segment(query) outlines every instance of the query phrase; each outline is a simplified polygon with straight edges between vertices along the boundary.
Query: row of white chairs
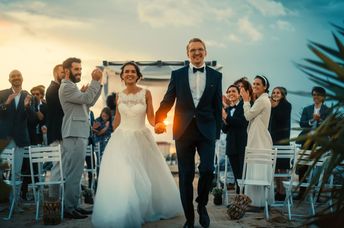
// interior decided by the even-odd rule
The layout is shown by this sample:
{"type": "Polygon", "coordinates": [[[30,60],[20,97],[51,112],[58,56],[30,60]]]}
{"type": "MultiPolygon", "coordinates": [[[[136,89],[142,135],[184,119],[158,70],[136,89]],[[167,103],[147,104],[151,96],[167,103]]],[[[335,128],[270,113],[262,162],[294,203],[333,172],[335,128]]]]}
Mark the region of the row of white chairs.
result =
{"type": "MultiPolygon", "coordinates": [[[[35,217],[37,221],[39,218],[39,213],[41,198],[43,194],[43,191],[46,186],[55,185],[59,185],[59,199],[61,203],[61,219],[63,219],[64,197],[64,179],[63,174],[61,154],[61,150],[60,145],[55,146],[28,146],[28,154],[24,155],[29,157],[30,165],[31,180],[32,182],[29,186],[33,191],[34,199],[36,206],[36,213],[35,217]],[[59,166],[59,174],[61,178],[58,180],[53,181],[46,178],[45,173],[43,170],[43,164],[49,162],[58,162],[59,166]],[[37,166],[37,172],[35,172],[34,166],[38,165],[37,166]]],[[[4,149],[1,154],[2,161],[7,163],[9,168],[5,181],[11,188],[10,207],[9,213],[6,219],[7,220],[11,219],[15,207],[18,202],[19,196],[19,188],[22,183],[21,178],[15,176],[15,165],[16,156],[15,158],[14,148],[12,149],[4,149]]]]}
{"type": "MultiPolygon", "coordinates": [[[[238,181],[239,186],[242,194],[245,187],[250,185],[263,187],[265,192],[265,218],[269,220],[268,193],[269,189],[273,186],[274,179],[275,177],[284,178],[283,185],[286,192],[286,200],[280,204],[275,203],[270,206],[282,206],[287,209],[289,221],[294,216],[300,216],[296,214],[292,214],[293,202],[293,194],[297,191],[299,187],[309,187],[311,179],[316,174],[319,180],[317,184],[309,191],[308,198],[311,214],[315,216],[315,201],[313,196],[320,193],[320,187],[322,184],[323,176],[322,172],[316,172],[317,167],[323,166],[326,159],[326,155],[314,162],[314,161],[311,156],[312,151],[308,150],[302,150],[295,145],[276,146],[271,149],[272,150],[267,149],[245,148],[245,156],[242,179],[238,181]],[[250,179],[246,174],[248,165],[253,165],[256,164],[263,164],[271,167],[272,176],[271,180],[266,179],[266,181],[250,179]],[[295,180],[296,174],[296,168],[300,165],[310,166],[314,163],[314,168],[309,170],[307,177],[302,181],[295,180]],[[281,158],[289,159],[290,163],[290,169],[288,169],[286,173],[275,173],[276,165],[276,159],[281,158]]],[[[329,182],[326,186],[330,190],[333,186],[333,177],[330,177],[329,182]]],[[[330,208],[333,203],[330,194],[328,202],[330,208]]],[[[228,193],[226,190],[224,197],[228,200],[228,193]]],[[[225,171],[225,176],[227,176],[227,168],[225,171]]],[[[226,164],[228,159],[226,155],[226,164]]]]}
{"type": "MultiPolygon", "coordinates": [[[[42,196],[45,188],[51,185],[58,186],[59,191],[58,200],[60,201],[61,209],[61,219],[63,219],[64,209],[64,186],[65,180],[63,172],[61,153],[61,148],[60,144],[55,146],[29,146],[26,151],[24,157],[28,157],[30,162],[30,173],[32,183],[28,186],[33,189],[33,194],[36,207],[35,218],[38,222],[40,215],[39,213],[42,196]],[[43,164],[50,162],[59,164],[59,174],[61,178],[58,180],[52,180],[46,177],[46,173],[43,169],[43,164]],[[37,165],[37,170],[33,168],[37,165]]],[[[14,210],[19,198],[20,187],[22,183],[21,177],[15,177],[15,157],[14,148],[10,149],[4,149],[0,155],[2,162],[7,163],[8,167],[4,174],[6,174],[4,180],[11,188],[9,215],[3,219],[7,220],[11,219],[14,210]]],[[[94,190],[95,177],[97,179],[97,170],[100,164],[100,156],[99,143],[97,143],[95,147],[87,146],[86,155],[91,157],[91,167],[89,168],[85,165],[84,173],[92,172],[92,190],[94,190]]]]}

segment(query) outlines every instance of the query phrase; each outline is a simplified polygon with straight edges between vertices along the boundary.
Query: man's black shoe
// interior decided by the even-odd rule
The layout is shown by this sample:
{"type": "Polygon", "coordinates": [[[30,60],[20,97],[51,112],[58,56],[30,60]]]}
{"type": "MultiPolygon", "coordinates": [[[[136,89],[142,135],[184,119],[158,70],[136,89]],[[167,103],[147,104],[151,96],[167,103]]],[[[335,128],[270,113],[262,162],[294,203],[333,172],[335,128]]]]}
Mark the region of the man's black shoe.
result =
{"type": "Polygon", "coordinates": [[[198,206],[197,209],[197,211],[199,215],[199,222],[201,226],[207,228],[205,227],[209,227],[210,223],[210,220],[205,206],[198,206]]]}
{"type": "Polygon", "coordinates": [[[88,215],[92,214],[92,210],[87,210],[82,208],[78,208],[74,210],[78,211],[77,212],[83,215],[88,215]]]}
{"type": "Polygon", "coordinates": [[[89,217],[86,215],[81,214],[75,210],[71,211],[73,212],[64,212],[64,218],[77,219],[83,219],[89,217]]]}
{"type": "Polygon", "coordinates": [[[184,228],[194,228],[194,224],[193,223],[189,223],[187,220],[183,227],[184,228]]]}

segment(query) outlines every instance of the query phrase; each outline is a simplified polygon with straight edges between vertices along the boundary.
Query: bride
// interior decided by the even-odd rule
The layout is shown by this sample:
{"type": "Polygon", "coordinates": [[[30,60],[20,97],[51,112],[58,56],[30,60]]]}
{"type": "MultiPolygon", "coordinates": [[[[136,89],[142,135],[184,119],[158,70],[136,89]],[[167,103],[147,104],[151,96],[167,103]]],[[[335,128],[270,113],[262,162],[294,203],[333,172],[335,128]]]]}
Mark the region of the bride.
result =
{"type": "Polygon", "coordinates": [[[178,190],[175,182],[167,165],[154,140],[153,136],[150,131],[145,125],[145,119],[146,115],[150,124],[154,127],[154,114],[152,102],[152,97],[150,91],[137,86],[137,82],[142,76],[139,67],[133,62],[127,62],[121,68],[121,79],[125,81],[126,88],[118,94],[116,116],[113,124],[114,130],[105,149],[100,168],[97,191],[92,218],[92,222],[95,227],[140,227],[144,222],[170,218],[183,213],[178,190]]]}

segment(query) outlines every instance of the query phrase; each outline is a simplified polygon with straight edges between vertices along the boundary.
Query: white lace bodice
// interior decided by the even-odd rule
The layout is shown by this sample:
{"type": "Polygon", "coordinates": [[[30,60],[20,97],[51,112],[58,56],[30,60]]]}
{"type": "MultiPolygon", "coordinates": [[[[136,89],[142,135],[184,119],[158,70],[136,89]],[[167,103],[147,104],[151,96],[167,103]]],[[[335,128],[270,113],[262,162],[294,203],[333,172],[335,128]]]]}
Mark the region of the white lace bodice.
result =
{"type": "Polygon", "coordinates": [[[141,89],[140,91],[135,94],[125,94],[124,92],[120,92],[118,95],[118,107],[121,117],[121,121],[119,127],[120,128],[136,130],[134,129],[140,129],[144,127],[145,127],[146,105],[146,101],[145,97],[146,91],[145,89],[141,89]]]}

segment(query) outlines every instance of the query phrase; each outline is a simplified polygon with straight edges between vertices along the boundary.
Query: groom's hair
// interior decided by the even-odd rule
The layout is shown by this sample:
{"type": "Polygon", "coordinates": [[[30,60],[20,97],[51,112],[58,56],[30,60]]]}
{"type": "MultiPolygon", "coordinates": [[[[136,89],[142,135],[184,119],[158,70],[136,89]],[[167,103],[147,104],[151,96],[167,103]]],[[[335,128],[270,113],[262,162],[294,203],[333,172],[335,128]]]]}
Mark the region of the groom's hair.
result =
{"type": "Polygon", "coordinates": [[[204,42],[204,41],[199,38],[193,38],[191,39],[190,39],[186,47],[187,52],[190,44],[190,43],[194,42],[198,42],[202,43],[203,46],[206,51],[206,46],[204,42]]]}

